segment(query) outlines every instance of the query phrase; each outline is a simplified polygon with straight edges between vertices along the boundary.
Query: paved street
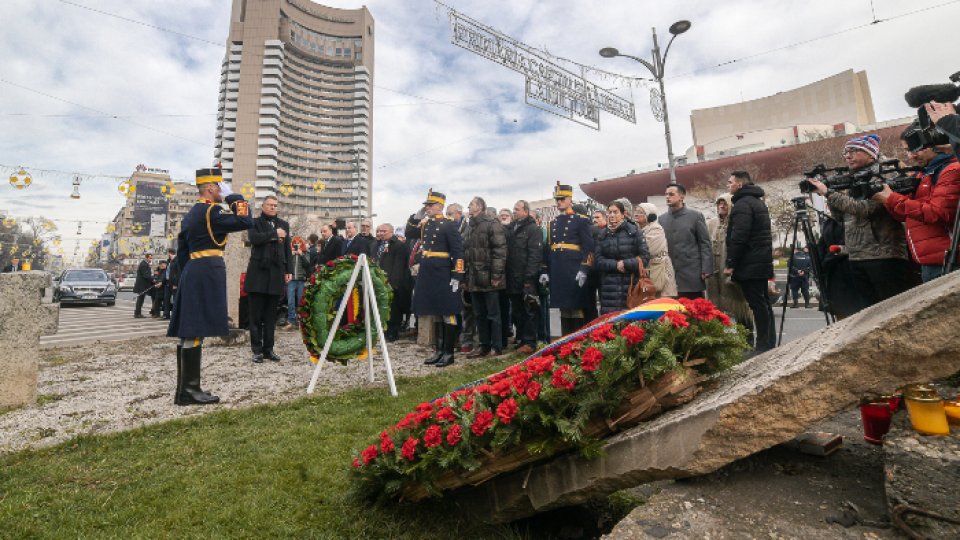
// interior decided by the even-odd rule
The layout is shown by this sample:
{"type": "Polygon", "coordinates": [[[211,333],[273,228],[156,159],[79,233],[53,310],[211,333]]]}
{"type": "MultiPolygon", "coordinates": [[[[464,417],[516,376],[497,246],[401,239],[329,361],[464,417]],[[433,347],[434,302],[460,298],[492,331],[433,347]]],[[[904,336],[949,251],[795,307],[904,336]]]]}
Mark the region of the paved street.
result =
{"type": "Polygon", "coordinates": [[[90,343],[101,341],[115,341],[150,336],[163,336],[166,332],[168,321],[151,318],[148,313],[150,304],[149,299],[145,304],[143,311],[147,318],[141,319],[133,319],[134,302],[132,293],[122,291],[114,307],[88,305],[61,306],[58,332],[54,335],[40,338],[41,347],[49,347],[90,343]]]}

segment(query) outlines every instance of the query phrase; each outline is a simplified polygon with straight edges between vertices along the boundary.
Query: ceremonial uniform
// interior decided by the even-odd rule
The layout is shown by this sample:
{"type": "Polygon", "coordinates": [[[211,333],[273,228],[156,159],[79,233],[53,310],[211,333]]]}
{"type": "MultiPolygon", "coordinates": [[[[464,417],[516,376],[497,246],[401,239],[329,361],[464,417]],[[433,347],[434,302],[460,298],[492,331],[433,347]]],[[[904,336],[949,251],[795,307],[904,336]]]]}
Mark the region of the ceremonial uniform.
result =
{"type": "MultiPolygon", "coordinates": [[[[416,316],[435,316],[442,320],[435,323],[437,352],[425,362],[442,367],[453,363],[453,352],[457,330],[456,316],[463,308],[459,287],[464,278],[464,258],[463,243],[456,224],[441,213],[437,213],[427,218],[420,230],[421,246],[416,256],[419,263],[419,269],[414,290],[412,308],[416,316]]],[[[445,195],[430,190],[424,205],[445,204],[445,195]]]]}
{"type": "MultiPolygon", "coordinates": [[[[220,336],[229,334],[228,323],[226,271],[223,254],[228,232],[248,230],[253,224],[247,204],[241,195],[227,195],[226,200],[231,209],[227,210],[211,200],[202,199],[192,207],[181,222],[176,261],[180,272],[180,279],[167,336],[182,338],[181,346],[178,350],[178,383],[175,404],[206,403],[199,387],[202,337],[220,336]]],[[[204,169],[197,171],[197,186],[223,181],[219,169],[204,169]]]]}
{"type": "MultiPolygon", "coordinates": [[[[578,280],[582,274],[583,282],[593,262],[594,241],[591,231],[591,220],[587,216],[576,213],[572,208],[567,208],[551,222],[546,242],[544,246],[550,290],[550,306],[561,310],[561,330],[564,336],[585,325],[584,309],[589,301],[586,288],[578,280]]],[[[555,200],[573,196],[572,186],[558,184],[554,193],[555,200]]]]}

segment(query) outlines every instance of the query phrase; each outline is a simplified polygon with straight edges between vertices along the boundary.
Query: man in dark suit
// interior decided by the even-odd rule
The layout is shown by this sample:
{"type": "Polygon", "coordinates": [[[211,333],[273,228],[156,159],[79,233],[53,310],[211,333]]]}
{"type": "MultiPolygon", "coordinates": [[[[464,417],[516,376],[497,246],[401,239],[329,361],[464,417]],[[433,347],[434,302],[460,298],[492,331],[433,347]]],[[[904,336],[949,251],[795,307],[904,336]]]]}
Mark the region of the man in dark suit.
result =
{"type": "Polygon", "coordinates": [[[174,299],[176,295],[180,274],[179,267],[176,263],[176,250],[172,248],[168,250],[168,258],[165,276],[164,291],[163,316],[163,320],[169,320],[172,309],[174,299]]]}
{"type": "Polygon", "coordinates": [[[382,224],[377,227],[376,234],[376,242],[372,244],[369,256],[373,262],[379,266],[386,273],[394,294],[391,302],[390,317],[385,334],[386,340],[392,342],[398,339],[404,313],[409,309],[410,297],[412,292],[410,271],[408,266],[409,250],[404,242],[397,239],[393,233],[393,226],[389,224],[382,224]]]}
{"type": "Polygon", "coordinates": [[[342,245],[343,239],[339,236],[331,225],[323,225],[321,228],[321,235],[323,239],[323,246],[317,256],[316,265],[318,268],[323,266],[328,262],[333,260],[341,256],[343,249],[342,245]]]}
{"type": "Polygon", "coordinates": [[[266,196],[261,205],[261,215],[254,220],[254,226],[248,232],[252,249],[244,283],[244,287],[248,295],[251,345],[254,363],[262,363],[265,358],[276,362],[282,359],[274,352],[274,337],[277,315],[277,306],[291,277],[291,241],[289,223],[277,217],[278,201],[276,197],[266,196]]]}
{"type": "Polygon", "coordinates": [[[18,257],[13,257],[11,263],[3,268],[2,273],[7,273],[18,272],[22,271],[22,265],[18,257]]]}
{"type": "Polygon", "coordinates": [[[147,253],[139,264],[133,291],[137,296],[136,301],[134,318],[145,318],[142,314],[142,307],[146,296],[155,285],[154,275],[151,268],[152,258],[152,254],[147,253]]]}
{"type": "Polygon", "coordinates": [[[168,266],[168,260],[164,259],[158,263],[158,267],[154,274],[154,278],[155,288],[151,291],[152,301],[150,312],[151,317],[157,318],[161,317],[161,313],[165,299],[164,298],[167,283],[166,279],[168,266]]]}
{"type": "Polygon", "coordinates": [[[366,237],[358,234],[356,222],[347,222],[345,228],[345,236],[343,240],[342,251],[341,255],[354,255],[358,256],[363,253],[368,253],[371,242],[370,241],[371,238],[368,234],[366,237]]]}

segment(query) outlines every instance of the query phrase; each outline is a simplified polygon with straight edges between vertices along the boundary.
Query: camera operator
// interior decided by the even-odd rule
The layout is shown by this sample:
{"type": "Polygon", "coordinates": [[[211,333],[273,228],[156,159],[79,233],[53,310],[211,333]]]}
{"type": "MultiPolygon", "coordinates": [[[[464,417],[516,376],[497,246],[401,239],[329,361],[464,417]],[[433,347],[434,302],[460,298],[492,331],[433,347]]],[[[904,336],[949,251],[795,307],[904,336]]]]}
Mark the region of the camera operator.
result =
{"type": "Polygon", "coordinates": [[[871,198],[884,205],[887,211],[898,221],[905,222],[908,246],[912,257],[921,267],[921,276],[924,283],[942,275],[945,253],[950,247],[949,232],[952,228],[960,195],[960,164],[955,156],[944,152],[943,146],[937,146],[945,140],[925,136],[918,123],[914,123],[901,134],[901,143],[911,165],[923,166],[923,171],[919,174],[920,182],[915,192],[910,195],[895,193],[886,183],[883,190],[871,198]]]}
{"type": "Polygon", "coordinates": [[[924,105],[931,123],[935,126],[950,139],[955,154],[960,155],[960,118],[953,103],[941,103],[933,101],[924,105]]]}
{"type": "MultiPolygon", "coordinates": [[[[825,196],[833,218],[844,224],[844,240],[850,263],[851,272],[862,309],[903,292],[907,287],[905,276],[907,266],[904,228],[876,200],[857,200],[847,194],[828,189],[826,185],[818,180],[810,180],[819,195],[825,196]]],[[[845,144],[842,155],[852,173],[870,168],[879,170],[880,138],[872,133],[864,136],[851,139],[845,144]]]]}

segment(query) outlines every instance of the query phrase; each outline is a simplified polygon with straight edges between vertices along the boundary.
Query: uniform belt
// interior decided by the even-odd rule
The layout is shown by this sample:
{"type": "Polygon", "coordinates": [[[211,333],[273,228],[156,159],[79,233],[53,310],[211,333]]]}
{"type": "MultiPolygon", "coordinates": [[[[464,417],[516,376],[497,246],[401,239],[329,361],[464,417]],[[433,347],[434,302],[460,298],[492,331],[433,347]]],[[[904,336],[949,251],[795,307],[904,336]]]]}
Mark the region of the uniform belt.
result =
{"type": "Polygon", "coordinates": [[[581,251],[581,246],[576,244],[564,243],[556,243],[551,246],[552,250],[557,250],[564,249],[577,251],[581,251]]]}
{"type": "Polygon", "coordinates": [[[447,258],[450,256],[449,252],[429,251],[424,251],[422,256],[433,258],[447,258]]]}
{"type": "Polygon", "coordinates": [[[224,253],[224,250],[212,249],[202,250],[189,253],[191,259],[197,259],[207,257],[222,257],[224,253]]]}

